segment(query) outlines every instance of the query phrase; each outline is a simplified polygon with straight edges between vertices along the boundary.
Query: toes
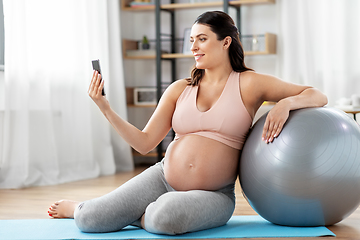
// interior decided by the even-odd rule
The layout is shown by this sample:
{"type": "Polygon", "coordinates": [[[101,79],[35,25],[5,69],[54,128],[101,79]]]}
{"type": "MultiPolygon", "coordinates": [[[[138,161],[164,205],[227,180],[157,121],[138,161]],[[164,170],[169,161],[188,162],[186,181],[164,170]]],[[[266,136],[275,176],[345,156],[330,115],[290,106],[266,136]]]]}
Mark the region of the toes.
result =
{"type": "Polygon", "coordinates": [[[49,208],[48,213],[50,217],[54,217],[56,214],[56,213],[55,209],[49,208]]]}
{"type": "Polygon", "coordinates": [[[57,210],[59,203],[60,202],[56,202],[54,203],[49,207],[48,211],[49,217],[53,218],[57,218],[58,217],[57,210]]]}
{"type": "Polygon", "coordinates": [[[59,204],[60,203],[56,202],[55,203],[51,205],[51,209],[57,209],[57,208],[59,204]]]}
{"type": "Polygon", "coordinates": [[[60,218],[59,214],[58,213],[58,212],[50,210],[48,211],[49,217],[54,218],[60,218]]]}

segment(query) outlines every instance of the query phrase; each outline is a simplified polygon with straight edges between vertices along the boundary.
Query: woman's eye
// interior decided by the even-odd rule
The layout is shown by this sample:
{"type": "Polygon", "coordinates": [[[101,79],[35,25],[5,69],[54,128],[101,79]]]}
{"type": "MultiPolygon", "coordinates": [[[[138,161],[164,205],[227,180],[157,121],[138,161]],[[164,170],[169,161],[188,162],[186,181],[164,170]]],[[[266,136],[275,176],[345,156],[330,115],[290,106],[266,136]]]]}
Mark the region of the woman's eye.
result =
{"type": "Polygon", "coordinates": [[[200,38],[200,42],[201,40],[202,42],[206,40],[205,38],[200,38]]]}

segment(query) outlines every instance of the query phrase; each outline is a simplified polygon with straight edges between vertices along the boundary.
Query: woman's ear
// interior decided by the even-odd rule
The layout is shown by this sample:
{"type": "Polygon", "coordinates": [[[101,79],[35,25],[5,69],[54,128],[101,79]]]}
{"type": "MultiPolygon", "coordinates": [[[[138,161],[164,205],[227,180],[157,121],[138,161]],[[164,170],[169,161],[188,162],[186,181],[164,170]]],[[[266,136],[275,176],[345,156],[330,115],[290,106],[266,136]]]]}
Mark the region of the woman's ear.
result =
{"type": "Polygon", "coordinates": [[[224,49],[228,49],[230,47],[232,40],[233,39],[229,36],[225,37],[223,41],[223,45],[224,49]]]}

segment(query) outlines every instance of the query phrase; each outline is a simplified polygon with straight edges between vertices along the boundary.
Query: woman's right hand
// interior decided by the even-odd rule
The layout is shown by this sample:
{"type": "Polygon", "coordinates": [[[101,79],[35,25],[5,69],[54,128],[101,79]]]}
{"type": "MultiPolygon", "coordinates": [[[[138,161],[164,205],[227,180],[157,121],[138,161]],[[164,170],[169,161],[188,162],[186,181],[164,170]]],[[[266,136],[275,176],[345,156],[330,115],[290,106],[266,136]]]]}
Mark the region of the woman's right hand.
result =
{"type": "Polygon", "coordinates": [[[100,74],[96,71],[94,71],[91,82],[89,87],[88,94],[100,109],[103,113],[110,107],[109,103],[105,96],[102,95],[102,90],[104,86],[104,81],[101,80],[102,78],[100,74]]]}

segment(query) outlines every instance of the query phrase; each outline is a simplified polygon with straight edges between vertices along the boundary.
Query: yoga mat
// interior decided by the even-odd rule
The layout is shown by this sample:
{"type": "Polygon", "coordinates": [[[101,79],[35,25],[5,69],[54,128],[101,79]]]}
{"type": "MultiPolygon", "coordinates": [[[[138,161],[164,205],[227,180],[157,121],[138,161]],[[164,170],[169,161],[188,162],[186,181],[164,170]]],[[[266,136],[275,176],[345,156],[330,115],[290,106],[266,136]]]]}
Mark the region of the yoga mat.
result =
{"type": "Polygon", "coordinates": [[[174,236],[151,234],[140,228],[129,226],[117,232],[107,233],[83,233],[77,228],[73,219],[47,219],[25,220],[0,220],[0,239],[12,240],[13,239],[35,239],[39,240],[46,239],[187,239],[233,238],[252,238],[275,237],[307,237],[330,236],[336,235],[325,227],[286,227],[272,224],[259,216],[233,216],[226,225],[217,228],[174,236]]]}

